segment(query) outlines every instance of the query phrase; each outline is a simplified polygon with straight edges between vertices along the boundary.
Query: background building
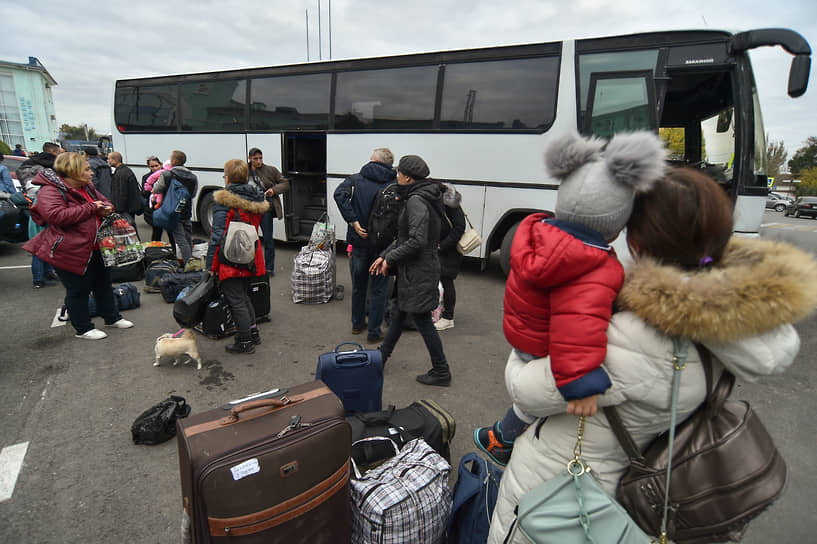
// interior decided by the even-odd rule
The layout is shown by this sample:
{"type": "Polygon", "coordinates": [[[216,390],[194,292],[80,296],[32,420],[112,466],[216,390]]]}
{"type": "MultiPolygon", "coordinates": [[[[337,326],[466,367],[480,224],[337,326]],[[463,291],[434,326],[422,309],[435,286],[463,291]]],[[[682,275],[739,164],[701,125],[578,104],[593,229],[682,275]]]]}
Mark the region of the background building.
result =
{"type": "Polygon", "coordinates": [[[51,87],[58,84],[36,57],[29,57],[28,64],[20,64],[0,60],[0,139],[13,149],[16,144],[21,144],[27,153],[42,151],[43,142],[58,140],[58,127],[51,87]]]}

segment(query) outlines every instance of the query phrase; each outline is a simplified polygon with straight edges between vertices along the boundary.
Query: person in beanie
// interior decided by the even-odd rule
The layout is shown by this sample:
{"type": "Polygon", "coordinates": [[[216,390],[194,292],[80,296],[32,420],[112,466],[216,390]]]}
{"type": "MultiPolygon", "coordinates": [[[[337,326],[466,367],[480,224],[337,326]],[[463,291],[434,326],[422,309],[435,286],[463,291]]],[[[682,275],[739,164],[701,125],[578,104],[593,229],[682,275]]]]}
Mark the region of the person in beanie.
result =
{"type": "Polygon", "coordinates": [[[400,159],[397,168],[398,196],[406,202],[399,216],[397,239],[376,258],[369,269],[370,274],[386,275],[391,270],[397,270],[398,315],[393,316],[380,349],[385,365],[402,333],[403,323],[408,314],[412,316],[429,352],[432,367],[427,373],[416,376],[417,381],[427,385],[450,386],[451,375],[440,337],[432,322],[431,311],[438,306],[440,270],[438,247],[444,212],[440,184],[426,179],[430,173],[429,167],[423,159],[416,155],[406,155],[400,159]]]}
{"type": "MultiPolygon", "coordinates": [[[[610,244],[625,226],[632,212],[636,193],[646,192],[664,173],[666,152],[659,138],[648,132],[616,135],[603,150],[605,141],[595,138],[583,138],[574,132],[556,141],[545,150],[546,169],[560,182],[554,216],[543,213],[532,214],[522,221],[513,240],[511,251],[511,268],[505,290],[503,328],[515,356],[526,362],[549,356],[553,377],[560,393],[567,402],[567,413],[589,417],[596,413],[596,395],[603,394],[612,383],[601,365],[606,356],[607,330],[615,299],[624,281],[624,270],[610,244]]],[[[475,445],[500,465],[505,466],[510,458],[514,440],[536,419],[515,403],[494,426],[477,428],[473,437],[475,445]]]]}

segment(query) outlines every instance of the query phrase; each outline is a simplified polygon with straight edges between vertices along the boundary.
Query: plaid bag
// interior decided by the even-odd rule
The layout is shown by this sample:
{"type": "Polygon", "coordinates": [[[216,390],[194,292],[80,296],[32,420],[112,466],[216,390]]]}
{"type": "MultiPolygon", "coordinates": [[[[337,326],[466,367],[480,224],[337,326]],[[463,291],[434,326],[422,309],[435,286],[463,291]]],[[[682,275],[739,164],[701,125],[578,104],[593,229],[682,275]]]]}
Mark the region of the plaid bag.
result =
{"type": "Polygon", "coordinates": [[[433,544],[445,542],[447,524],[452,504],[452,495],[447,483],[451,466],[419,437],[407,443],[394,458],[360,476],[355,466],[356,478],[351,481],[352,510],[353,514],[352,542],[356,544],[362,543],[399,544],[414,542],[433,544]]]}
{"type": "Polygon", "coordinates": [[[335,261],[334,246],[325,249],[321,249],[308,245],[303,247],[295,258],[291,280],[292,298],[294,303],[317,304],[330,302],[335,290],[335,261]]]}

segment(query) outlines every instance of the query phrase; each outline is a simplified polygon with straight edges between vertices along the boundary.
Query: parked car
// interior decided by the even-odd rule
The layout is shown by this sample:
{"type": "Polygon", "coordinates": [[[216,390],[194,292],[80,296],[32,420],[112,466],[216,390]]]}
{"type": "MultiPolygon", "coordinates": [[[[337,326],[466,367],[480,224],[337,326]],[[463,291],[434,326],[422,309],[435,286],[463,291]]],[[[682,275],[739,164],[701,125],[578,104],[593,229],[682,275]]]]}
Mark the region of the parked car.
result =
{"type": "Polygon", "coordinates": [[[25,161],[27,160],[27,157],[21,157],[12,155],[5,155],[1,163],[8,168],[12,177],[14,184],[18,191],[21,190],[21,186],[17,178],[16,171],[19,166],[25,161]]]}
{"type": "Polygon", "coordinates": [[[792,199],[790,197],[786,197],[777,193],[770,192],[767,196],[765,207],[768,208],[772,208],[776,211],[780,212],[785,211],[789,203],[792,199]]]}
{"type": "Polygon", "coordinates": [[[817,218],[817,197],[812,196],[798,197],[794,202],[788,204],[785,213],[786,216],[793,215],[796,217],[808,216],[812,218],[817,218]]]}

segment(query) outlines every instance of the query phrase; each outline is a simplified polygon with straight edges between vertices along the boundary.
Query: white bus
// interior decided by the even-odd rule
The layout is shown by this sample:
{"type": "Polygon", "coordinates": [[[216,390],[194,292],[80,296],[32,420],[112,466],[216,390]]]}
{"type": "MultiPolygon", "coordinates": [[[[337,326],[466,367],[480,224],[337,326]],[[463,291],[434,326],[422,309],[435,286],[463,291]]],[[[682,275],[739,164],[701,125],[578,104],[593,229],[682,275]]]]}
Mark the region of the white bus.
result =
{"type": "Polygon", "coordinates": [[[274,237],[290,241],[307,240],[315,221],[326,213],[342,239],[347,229],[331,197],[337,185],[367,162],[373,148],[388,147],[398,156],[420,154],[431,167],[431,178],[452,182],[463,195],[463,207],[484,241],[470,256],[485,259],[498,249],[505,269],[514,228],[527,213],[553,210],[558,184],[544,173],[542,151],[547,140],[570,128],[608,138],[618,131],[673,129],[683,137],[672,163],[705,167],[735,200],[735,232],[758,234],[767,192],[764,132],[748,50],[756,47],[780,45],[793,56],[788,87],[791,97],[801,96],[807,88],[811,49],[799,33],[785,29],[765,29],[732,34],[721,30],[673,31],[511,46],[120,80],[115,83],[113,140],[128,165],[142,173],[147,155],[166,159],[174,148],[186,152],[189,166],[199,177],[199,195],[193,212],[207,233],[212,221],[213,191],[223,186],[222,167],[226,159],[245,158],[250,147],[262,148],[265,162],[279,167],[292,182],[274,237]]]}

